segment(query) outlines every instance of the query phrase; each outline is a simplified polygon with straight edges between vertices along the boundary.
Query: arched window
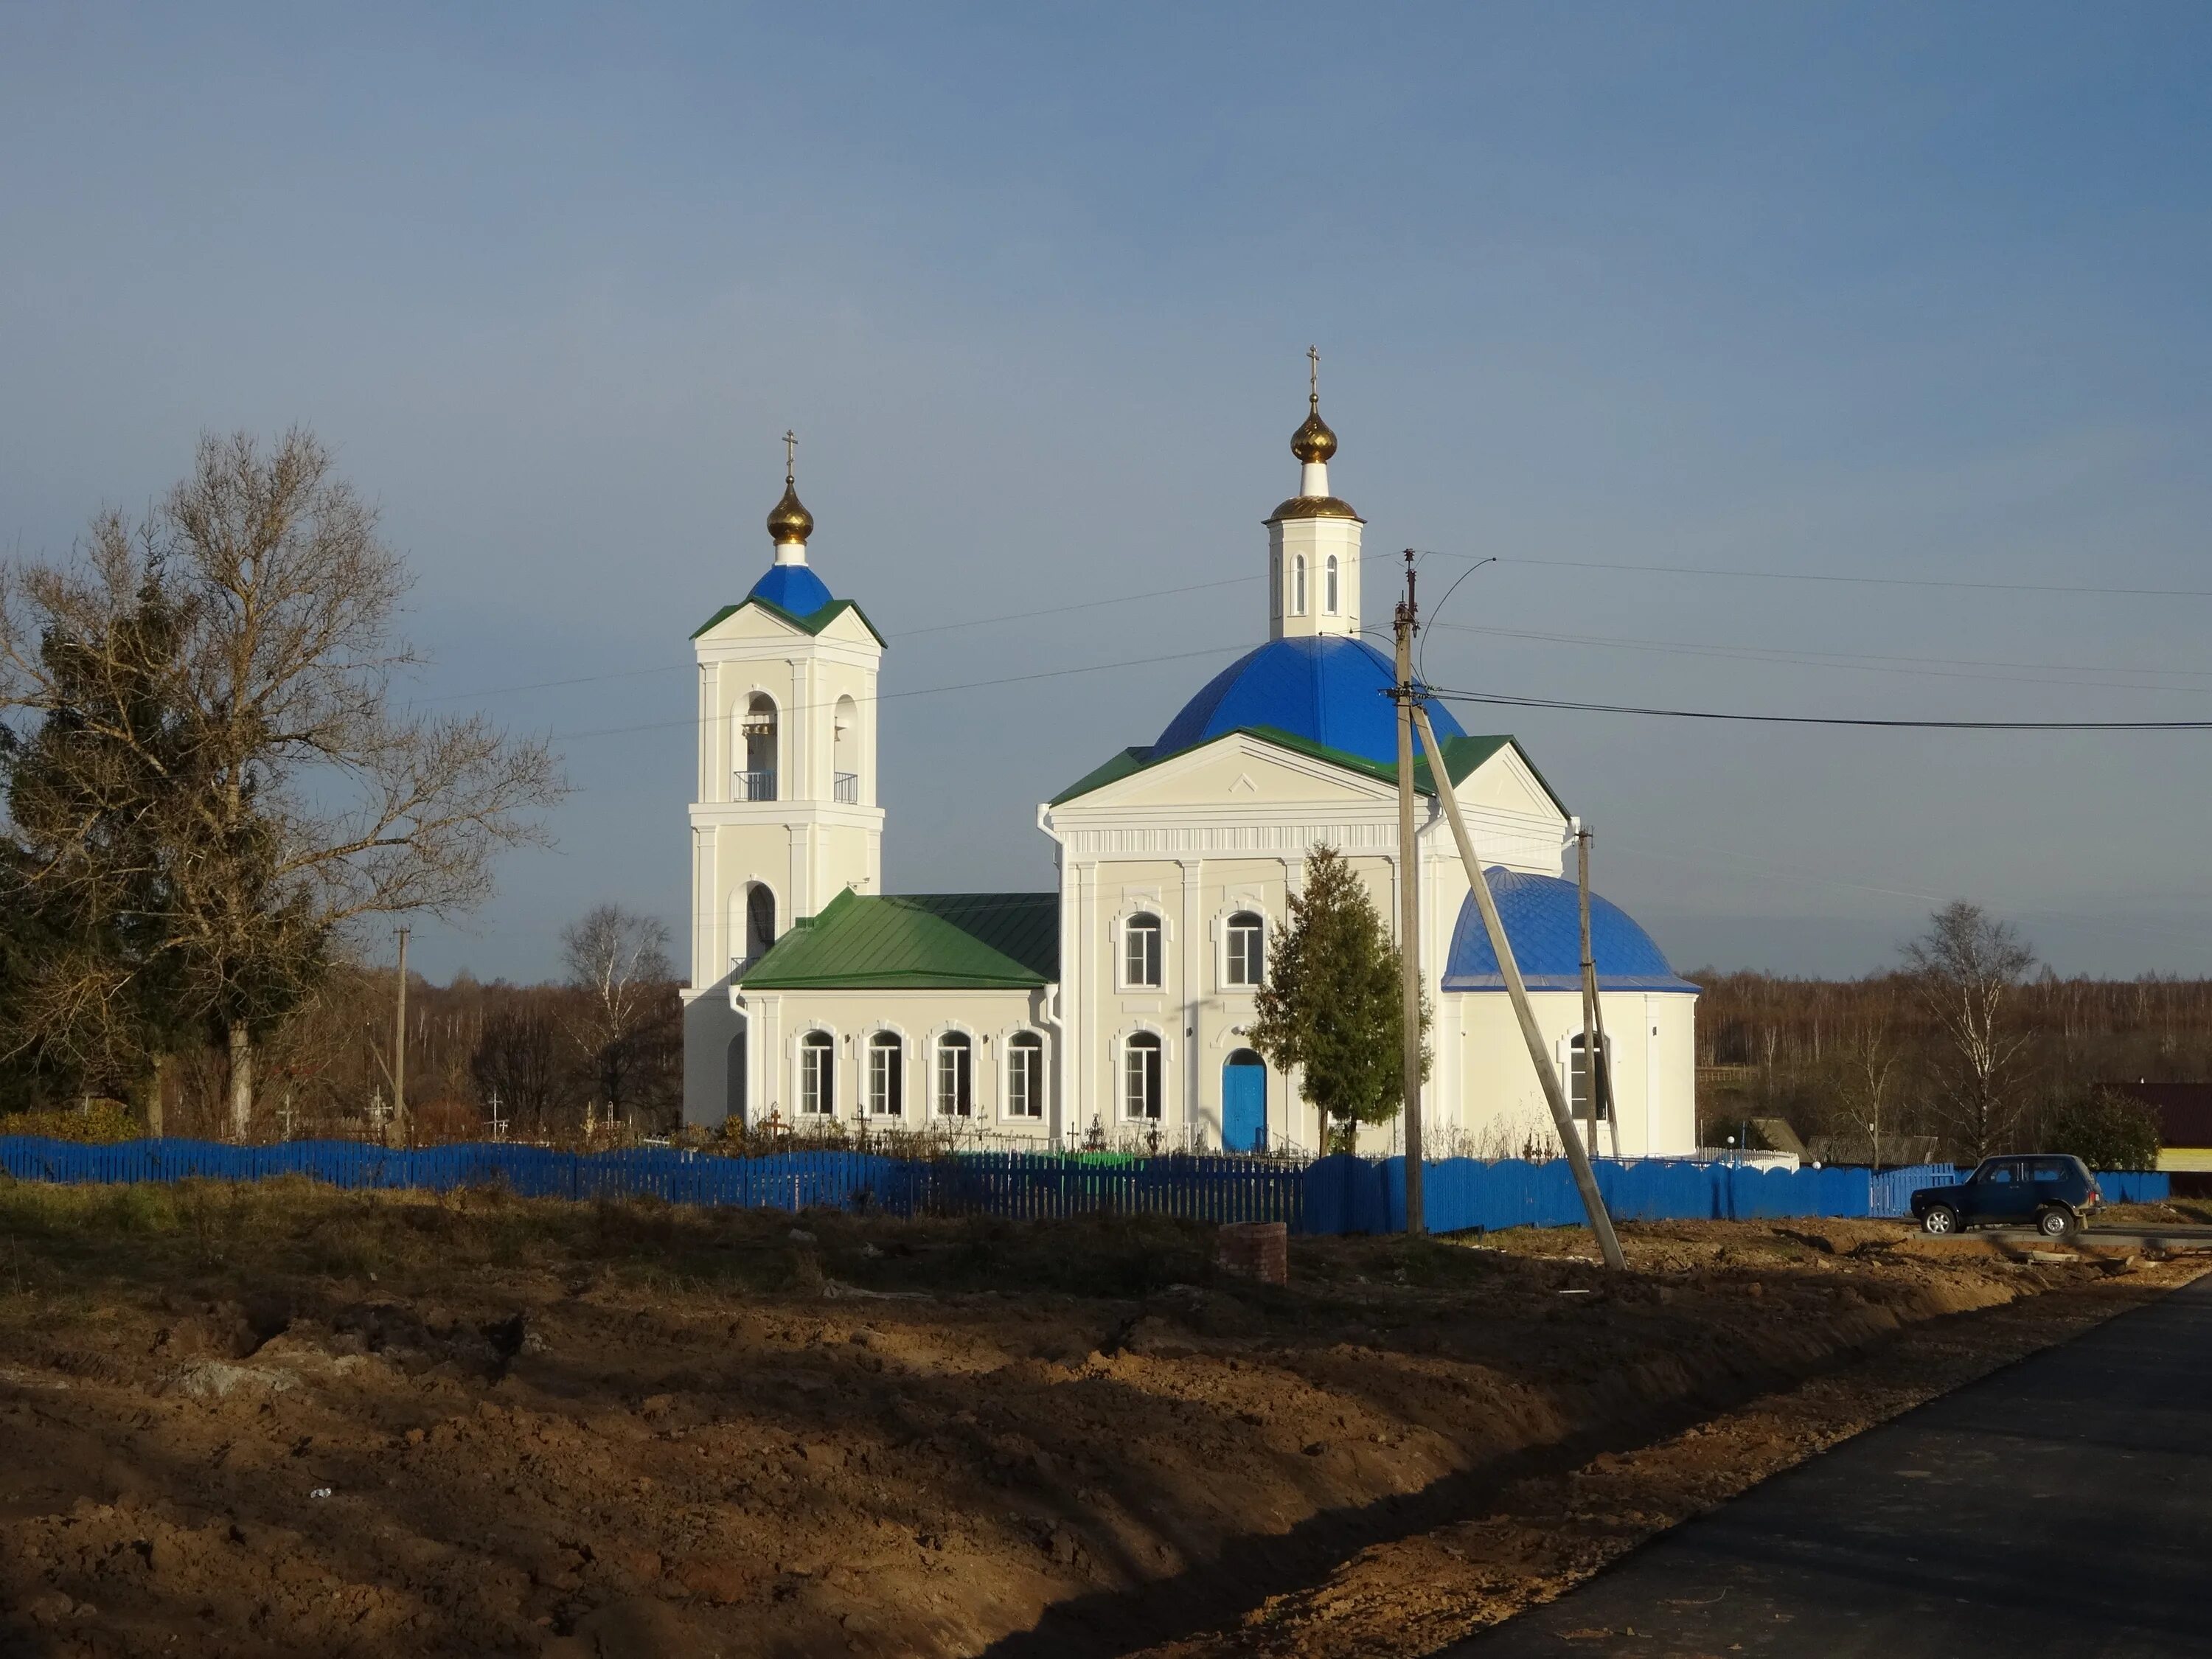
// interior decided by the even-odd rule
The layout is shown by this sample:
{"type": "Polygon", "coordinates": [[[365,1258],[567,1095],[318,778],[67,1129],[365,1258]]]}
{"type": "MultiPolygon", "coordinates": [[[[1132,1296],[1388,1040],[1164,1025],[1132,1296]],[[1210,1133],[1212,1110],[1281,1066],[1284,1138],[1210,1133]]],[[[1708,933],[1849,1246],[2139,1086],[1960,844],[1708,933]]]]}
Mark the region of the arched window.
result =
{"type": "Polygon", "coordinates": [[[743,965],[748,966],[758,961],[774,944],[776,935],[775,902],[772,890],[763,883],[750,885],[745,895],[743,965]]]}
{"type": "Polygon", "coordinates": [[[903,1044],[896,1033],[879,1030],[871,1037],[868,1048],[867,1088],[867,1109],[871,1115],[890,1116],[903,1115],[903,1044]]]}
{"type": "Polygon", "coordinates": [[[1016,1032],[1007,1044],[1006,1113],[1009,1117],[1037,1119],[1043,1115],[1044,1079],[1042,1041],[1035,1032],[1016,1032]]]}
{"type": "Polygon", "coordinates": [[[1258,987],[1262,981],[1264,965],[1264,921],[1258,914],[1244,910],[1231,916],[1227,924],[1224,982],[1231,987],[1258,987]]]}
{"type": "Polygon", "coordinates": [[[1328,614],[1335,615],[1339,611],[1339,561],[1337,556],[1332,555],[1327,558],[1325,568],[1325,609],[1328,614]]]}
{"type": "Polygon", "coordinates": [[[1162,1042],[1158,1036],[1142,1032],[1130,1036],[1124,1047],[1124,1115],[1127,1119],[1158,1121],[1161,1116],[1162,1074],[1162,1042]]]}
{"type": "Polygon", "coordinates": [[[750,697],[741,726],[744,751],[744,765],[734,778],[733,799],[749,801],[772,801],[777,799],[777,714],[775,702],[764,693],[756,693],[750,697]]]}
{"type": "Polygon", "coordinates": [[[964,1033],[951,1032],[938,1038],[936,1050],[934,1109],[939,1116],[967,1118],[972,1115],[972,1050],[970,1038],[964,1033]]]}
{"type": "Polygon", "coordinates": [[[830,1115],[835,1112],[836,1039],[828,1032],[811,1030],[802,1039],[800,1051],[800,1112],[811,1115],[830,1115]]]}
{"type": "Polygon", "coordinates": [[[1292,614],[1302,616],[1306,612],[1306,562],[1303,554],[1293,556],[1293,571],[1292,614]]]}
{"type": "MultiPolygon", "coordinates": [[[[1592,1082],[1583,1033],[1576,1032],[1569,1039],[1565,1047],[1571,1114],[1579,1122],[1590,1121],[1592,1082]]],[[[1600,1039],[1595,1116],[1601,1121],[1608,1120],[1607,1101],[1612,1040],[1609,1036],[1600,1039]]]]}
{"type": "Polygon", "coordinates": [[[856,805],[860,804],[859,754],[860,749],[859,717],[855,701],[848,694],[839,698],[833,714],[833,798],[839,804],[856,805]]]}
{"type": "Polygon", "coordinates": [[[1124,984],[1128,988],[1156,988],[1162,985],[1162,922],[1158,915],[1141,914],[1130,917],[1125,925],[1124,984]]]}

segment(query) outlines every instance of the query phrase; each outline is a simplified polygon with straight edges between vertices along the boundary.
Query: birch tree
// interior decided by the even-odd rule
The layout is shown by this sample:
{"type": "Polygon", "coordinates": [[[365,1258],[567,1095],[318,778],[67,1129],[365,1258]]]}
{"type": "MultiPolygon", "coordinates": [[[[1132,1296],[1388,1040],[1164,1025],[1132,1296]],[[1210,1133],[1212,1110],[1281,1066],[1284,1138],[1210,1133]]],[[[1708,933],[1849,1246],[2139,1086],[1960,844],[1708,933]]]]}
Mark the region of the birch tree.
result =
{"type": "Polygon", "coordinates": [[[611,904],[598,906],[562,933],[563,961],[583,1008],[575,1028],[576,1039],[597,1089],[614,1115],[635,1103],[640,1073],[645,1069],[641,1042],[674,976],[669,957],[670,931],[661,921],[611,904]]]}
{"type": "Polygon", "coordinates": [[[1945,1038],[1946,1052],[1938,1068],[1948,1122],[1959,1150],[1977,1161],[1998,1148],[2017,1123],[2018,1101],[2013,1073],[2027,1039],[2010,1018],[2009,1000],[2037,957],[2009,924],[1993,920],[1974,904],[1956,900],[1932,915],[1927,932],[1903,947],[1911,982],[1945,1038]]]}
{"type": "Polygon", "coordinates": [[[296,428],[268,447],[245,434],[202,439],[192,471],[139,525],[112,511],[96,519],[81,556],[67,564],[23,563],[0,573],[0,706],[17,731],[79,730],[110,750],[136,793],[113,807],[133,828],[127,847],[112,857],[88,836],[32,872],[42,896],[85,891],[125,872],[145,888],[137,902],[150,957],[167,966],[175,1008],[227,1049],[232,1133],[248,1133],[254,1100],[254,1046],[302,1003],[368,918],[419,913],[450,917],[488,896],[498,852],[544,838],[537,815],[563,792],[545,744],[509,738],[479,715],[419,715],[396,706],[392,678],[421,660],[397,631],[410,574],[377,533],[377,514],[333,471],[331,455],[310,434],[296,428]],[[81,682],[120,683],[136,673],[163,717],[153,724],[121,719],[81,682]],[[131,644],[133,616],[157,606],[174,634],[166,658],[150,665],[131,644]]]}

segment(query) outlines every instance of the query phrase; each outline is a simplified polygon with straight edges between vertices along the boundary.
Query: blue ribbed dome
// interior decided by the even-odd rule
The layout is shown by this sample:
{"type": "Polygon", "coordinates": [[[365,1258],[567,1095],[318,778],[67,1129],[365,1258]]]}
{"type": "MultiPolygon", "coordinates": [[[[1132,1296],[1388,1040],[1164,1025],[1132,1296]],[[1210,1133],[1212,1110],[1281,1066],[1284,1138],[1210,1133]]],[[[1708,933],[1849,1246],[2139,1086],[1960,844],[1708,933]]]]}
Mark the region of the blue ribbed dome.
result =
{"type": "MultiPolygon", "coordinates": [[[[1578,991],[1581,984],[1578,889],[1573,881],[1491,867],[1486,873],[1517,965],[1529,990],[1578,991]]],[[[1620,908],[1593,893],[1590,902],[1593,956],[1601,990],[1696,992],[1699,988],[1677,976],[1652,938],[1620,908]]],[[[1502,990],[1504,984],[1473,894],[1464,899],[1454,932],[1442,985],[1448,991],[1502,990]]]]}
{"type": "Polygon", "coordinates": [[[810,567],[803,564],[779,564],[771,566],[750,591],[749,597],[764,600],[803,618],[834,601],[830,591],[810,567]]]}
{"type": "MultiPolygon", "coordinates": [[[[1396,761],[1395,708],[1387,694],[1395,678],[1390,659],[1364,641],[1347,636],[1307,636],[1277,639],[1238,659],[1208,683],[1167,726],[1151,752],[1157,759],[1242,727],[1267,726],[1389,766],[1396,761]]],[[[1440,742],[1466,734],[1447,709],[1431,702],[1430,716],[1440,742]]]]}

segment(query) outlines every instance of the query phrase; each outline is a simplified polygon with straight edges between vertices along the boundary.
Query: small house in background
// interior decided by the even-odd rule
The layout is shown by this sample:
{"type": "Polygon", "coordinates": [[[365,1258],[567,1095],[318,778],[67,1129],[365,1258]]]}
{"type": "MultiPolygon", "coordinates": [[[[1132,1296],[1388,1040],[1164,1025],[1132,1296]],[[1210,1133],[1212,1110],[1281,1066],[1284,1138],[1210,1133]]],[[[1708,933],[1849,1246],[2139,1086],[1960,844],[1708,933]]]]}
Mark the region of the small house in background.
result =
{"type": "Polygon", "coordinates": [[[1854,1165],[1868,1164],[1871,1153],[1875,1163],[1884,1169],[1911,1166],[1937,1161],[1939,1138],[1931,1134],[1909,1134],[1884,1131],[1880,1133],[1878,1148],[1868,1135],[1816,1135],[1808,1143],[1811,1160],[1827,1165],[1854,1165]]]}
{"type": "Polygon", "coordinates": [[[2172,1189],[2177,1195],[2200,1196],[2212,1194],[2212,1083],[2141,1083],[2118,1085],[2120,1091],[2150,1106],[2159,1117],[2160,1146],[2156,1169],[2177,1176],[2172,1189]]]}

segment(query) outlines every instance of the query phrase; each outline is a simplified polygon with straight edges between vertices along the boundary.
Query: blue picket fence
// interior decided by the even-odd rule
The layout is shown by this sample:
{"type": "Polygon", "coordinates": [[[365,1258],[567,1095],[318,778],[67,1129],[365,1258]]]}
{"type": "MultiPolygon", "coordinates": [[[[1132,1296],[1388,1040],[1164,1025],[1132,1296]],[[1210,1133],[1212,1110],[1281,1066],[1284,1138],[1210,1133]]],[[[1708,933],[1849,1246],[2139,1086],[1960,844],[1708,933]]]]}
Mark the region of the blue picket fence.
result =
{"type": "Polygon", "coordinates": [[[1243,1158],[1181,1156],[1103,1162],[1051,1154],[981,1153],[940,1160],[909,1160],[854,1152],[797,1152],[740,1159],[653,1146],[586,1154],[510,1144],[475,1144],[395,1151],[358,1142],[300,1141],[248,1146],[169,1139],[94,1146],[31,1137],[0,1137],[0,1170],[17,1179],[69,1184],[161,1182],[198,1178],[247,1181],[296,1174],[343,1188],[447,1190],[498,1184],[521,1196],[583,1200],[649,1194],[672,1203],[799,1210],[820,1206],[910,1216],[987,1214],[1015,1218],[1054,1218],[1103,1212],[1157,1213],[1208,1221],[1280,1220],[1297,1228],[1303,1213],[1304,1169],[1293,1164],[1243,1158]]]}
{"type": "MultiPolygon", "coordinates": [[[[817,1206],[896,1214],[1050,1219],[1099,1212],[1153,1213],[1209,1222],[1282,1221],[1295,1231],[1320,1234],[1400,1232],[1405,1226],[1404,1160],[1333,1156],[1305,1165],[1232,1157],[1185,1156],[1103,1160],[1054,1154],[974,1153],[928,1161],[854,1152],[796,1152],[741,1159],[654,1146],[586,1154],[508,1144],[473,1144],[401,1151],[347,1141],[299,1141],[249,1146],[168,1139],[95,1146],[30,1137],[0,1137],[0,1170],[16,1179],[69,1184],[167,1182],[194,1178],[245,1181],[296,1174],[342,1188],[448,1190],[495,1184],[522,1196],[580,1200],[649,1195],[676,1204],[801,1210],[817,1206]]],[[[1906,1216],[1913,1191],[1959,1178],[1953,1165],[1930,1164],[1873,1174],[1863,1169],[1762,1170],[1747,1166],[1654,1160],[1600,1160],[1594,1167],[1609,1211],[1620,1221],[1906,1216]]],[[[1445,1159],[1425,1166],[1425,1221],[1433,1232],[1581,1224],[1584,1215],[1567,1163],[1445,1159]]],[[[2159,1172],[2101,1172],[2098,1177],[2108,1202],[2158,1202],[2169,1197],[2170,1179],[2159,1172]]]]}

